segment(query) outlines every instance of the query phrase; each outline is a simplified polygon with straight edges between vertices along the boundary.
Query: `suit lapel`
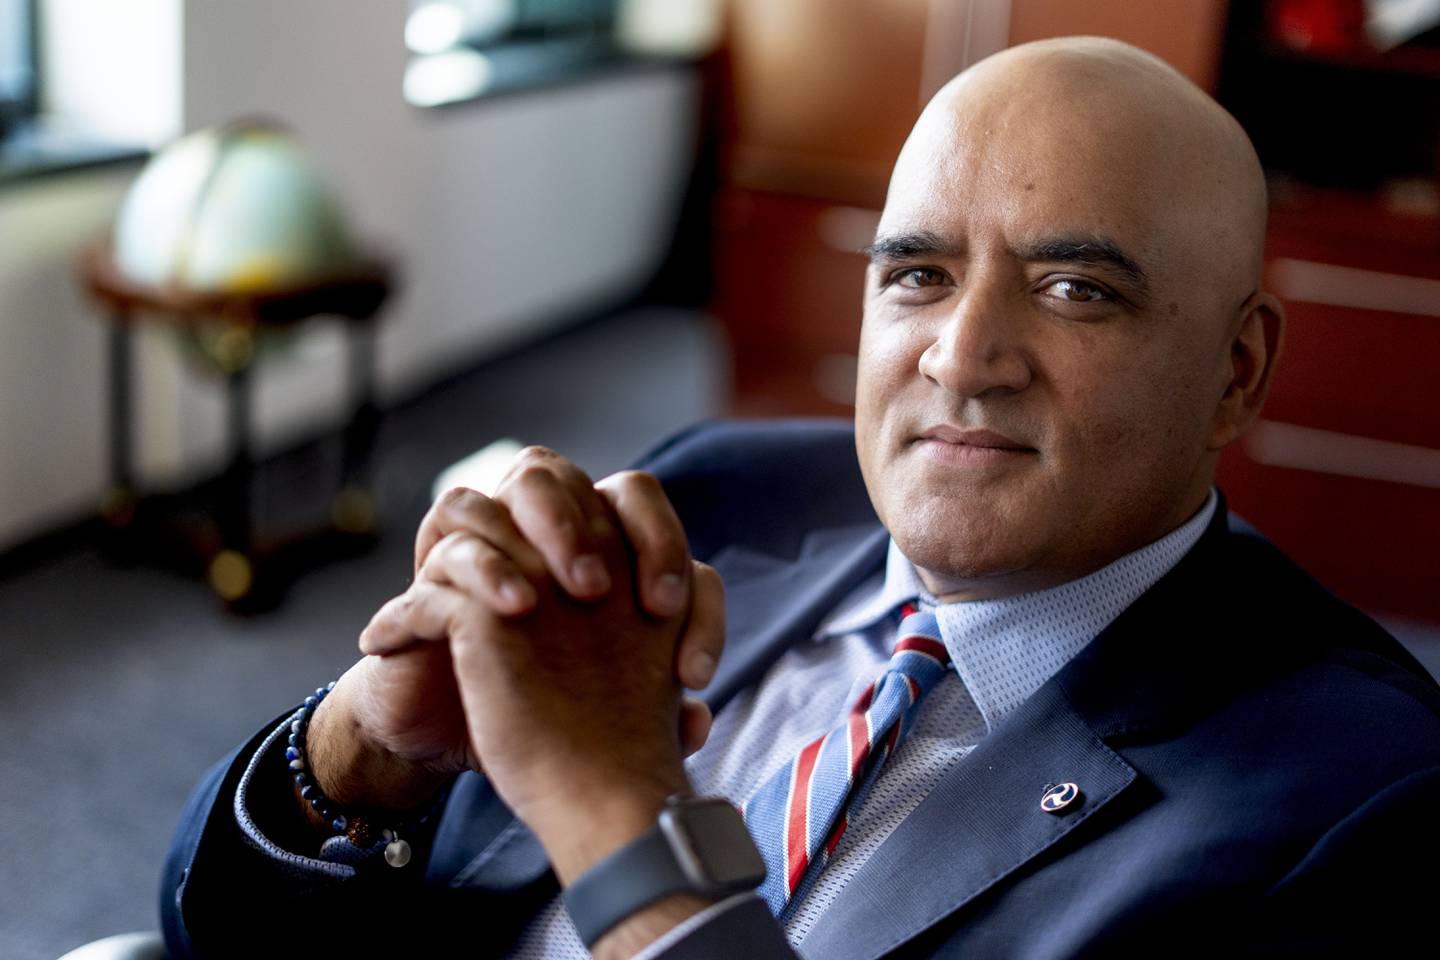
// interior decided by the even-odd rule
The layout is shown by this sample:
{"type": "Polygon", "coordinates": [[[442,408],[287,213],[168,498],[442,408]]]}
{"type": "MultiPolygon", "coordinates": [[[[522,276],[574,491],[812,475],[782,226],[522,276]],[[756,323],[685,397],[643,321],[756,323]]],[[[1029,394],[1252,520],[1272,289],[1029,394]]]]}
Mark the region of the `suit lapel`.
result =
{"type": "Polygon", "coordinates": [[[852,526],[818,530],[806,536],[796,557],[781,556],[741,546],[723,548],[709,561],[721,574],[726,586],[727,646],[714,679],[702,696],[716,712],[740,690],[758,681],[766,669],[800,638],[814,631],[828,614],[869,575],[883,567],[889,536],[876,521],[852,526]]]}
{"type": "Polygon", "coordinates": [[[806,956],[853,960],[882,956],[952,913],[1085,824],[1136,780],[1136,771],[1106,746],[1074,709],[1052,680],[996,729],[927,796],[853,876],[810,931],[801,947],[806,956]],[[1080,800],[1056,815],[1042,810],[1039,803],[1048,785],[1072,781],[1081,788],[1080,800]]]}
{"type": "Polygon", "coordinates": [[[1110,748],[1118,739],[1186,724],[1213,702],[1225,678],[1212,670],[1225,657],[1179,658],[1176,646],[1195,651],[1223,636],[1205,599],[1214,589],[1215,572],[1233,548],[1223,497],[1209,527],[1185,557],[975,748],[899,826],[846,885],[803,942],[806,955],[849,960],[876,957],[913,938],[979,896],[1068,835],[1078,831],[1077,842],[1093,839],[1125,818],[1093,816],[1143,777],[1110,748]],[[1076,782],[1083,794],[1079,804],[1058,815],[1042,812],[1039,802],[1047,783],[1076,782]],[[1191,612],[1183,624],[1175,622],[1177,609],[1191,612]],[[1176,642],[1182,633],[1195,638],[1183,644],[1176,642]]]}

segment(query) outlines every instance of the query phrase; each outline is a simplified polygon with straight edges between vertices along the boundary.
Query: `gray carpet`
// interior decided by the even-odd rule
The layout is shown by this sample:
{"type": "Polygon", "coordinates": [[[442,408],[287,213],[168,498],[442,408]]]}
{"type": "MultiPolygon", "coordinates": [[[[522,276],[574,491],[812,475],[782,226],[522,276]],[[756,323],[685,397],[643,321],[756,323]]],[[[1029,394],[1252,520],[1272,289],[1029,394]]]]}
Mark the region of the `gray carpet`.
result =
{"type": "MultiPolygon", "coordinates": [[[[643,312],[587,325],[446,385],[390,415],[382,426],[376,461],[384,539],[374,552],[306,575],[275,612],[248,619],[225,614],[201,585],[162,570],[114,567],[84,543],[0,581],[0,806],[4,820],[0,880],[0,959],[52,960],[79,944],[110,934],[157,928],[158,874],[174,824],[191,787],[207,765],[320,682],[334,677],[356,658],[355,638],[375,608],[408,585],[413,532],[429,502],[429,484],[442,467],[503,435],[554,446],[598,476],[623,466],[655,440],[695,420],[719,413],[725,391],[722,343],[708,322],[689,314],[643,312]]],[[[315,453],[302,451],[265,468],[262,485],[268,496],[285,500],[288,486],[316,475],[315,453]]]]}

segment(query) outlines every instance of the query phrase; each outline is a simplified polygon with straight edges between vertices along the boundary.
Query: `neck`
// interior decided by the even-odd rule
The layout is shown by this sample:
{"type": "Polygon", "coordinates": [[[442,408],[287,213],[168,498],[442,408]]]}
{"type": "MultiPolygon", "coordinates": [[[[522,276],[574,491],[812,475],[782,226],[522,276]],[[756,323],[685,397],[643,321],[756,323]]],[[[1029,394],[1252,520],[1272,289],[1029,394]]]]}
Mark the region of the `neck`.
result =
{"type": "Polygon", "coordinates": [[[1037,566],[997,572],[991,575],[960,578],[916,566],[916,571],[925,587],[940,603],[997,600],[1051,589],[1089,576],[1130,554],[1144,549],[1176,531],[1196,516],[1208,503],[1211,487],[1208,483],[1203,489],[1188,497],[1162,520],[1148,528],[1152,532],[1139,534],[1122,543],[1071,556],[1069,563],[1037,566]]]}

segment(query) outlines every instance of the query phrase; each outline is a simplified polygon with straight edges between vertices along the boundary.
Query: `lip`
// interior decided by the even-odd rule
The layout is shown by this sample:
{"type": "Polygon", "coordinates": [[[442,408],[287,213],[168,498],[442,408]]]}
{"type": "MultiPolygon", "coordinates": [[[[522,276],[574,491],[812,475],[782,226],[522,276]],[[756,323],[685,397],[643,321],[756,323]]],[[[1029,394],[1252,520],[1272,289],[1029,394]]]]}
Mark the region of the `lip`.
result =
{"type": "Polygon", "coordinates": [[[950,469],[983,470],[1002,469],[1028,462],[1031,455],[1038,454],[1037,450],[1007,436],[988,429],[963,429],[946,423],[928,429],[915,439],[916,450],[931,461],[950,469]]]}
{"type": "Polygon", "coordinates": [[[943,423],[928,429],[919,436],[920,441],[931,441],[948,445],[1018,453],[1030,453],[1037,452],[1034,448],[997,432],[986,429],[964,429],[943,423]]]}

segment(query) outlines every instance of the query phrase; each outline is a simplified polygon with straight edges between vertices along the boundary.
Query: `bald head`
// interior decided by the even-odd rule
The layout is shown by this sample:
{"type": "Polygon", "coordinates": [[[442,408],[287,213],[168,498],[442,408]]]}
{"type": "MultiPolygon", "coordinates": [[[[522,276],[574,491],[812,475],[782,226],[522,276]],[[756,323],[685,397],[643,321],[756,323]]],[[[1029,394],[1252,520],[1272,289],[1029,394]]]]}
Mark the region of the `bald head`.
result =
{"type": "Polygon", "coordinates": [[[1279,303],[1260,289],[1266,205],[1262,171],[1244,132],[1212,99],[1156,58],[1119,42],[1069,37],[1016,47],[980,62],[944,87],[925,110],[898,158],[870,256],[856,405],[857,451],[873,502],[897,543],[936,594],[962,600],[1038,589],[1084,575],[1171,531],[1199,508],[1210,490],[1219,453],[1254,419],[1264,398],[1284,325],[1279,303]]]}
{"type": "Polygon", "coordinates": [[[1210,276],[1239,296],[1258,288],[1266,217],[1266,194],[1263,172],[1247,135],[1233,117],[1203,91],[1158,58],[1125,43],[1098,37],[1067,37],[1021,45],[989,57],[957,76],[933,98],[914,129],[896,168],[891,192],[904,191],[916,165],[952,167],[968,158],[983,164],[1022,160],[1027,176],[1069,179],[1077,189],[1102,189],[1116,212],[1144,225],[1163,219],[1165,236],[1151,256],[1208,263],[1210,276]]]}

